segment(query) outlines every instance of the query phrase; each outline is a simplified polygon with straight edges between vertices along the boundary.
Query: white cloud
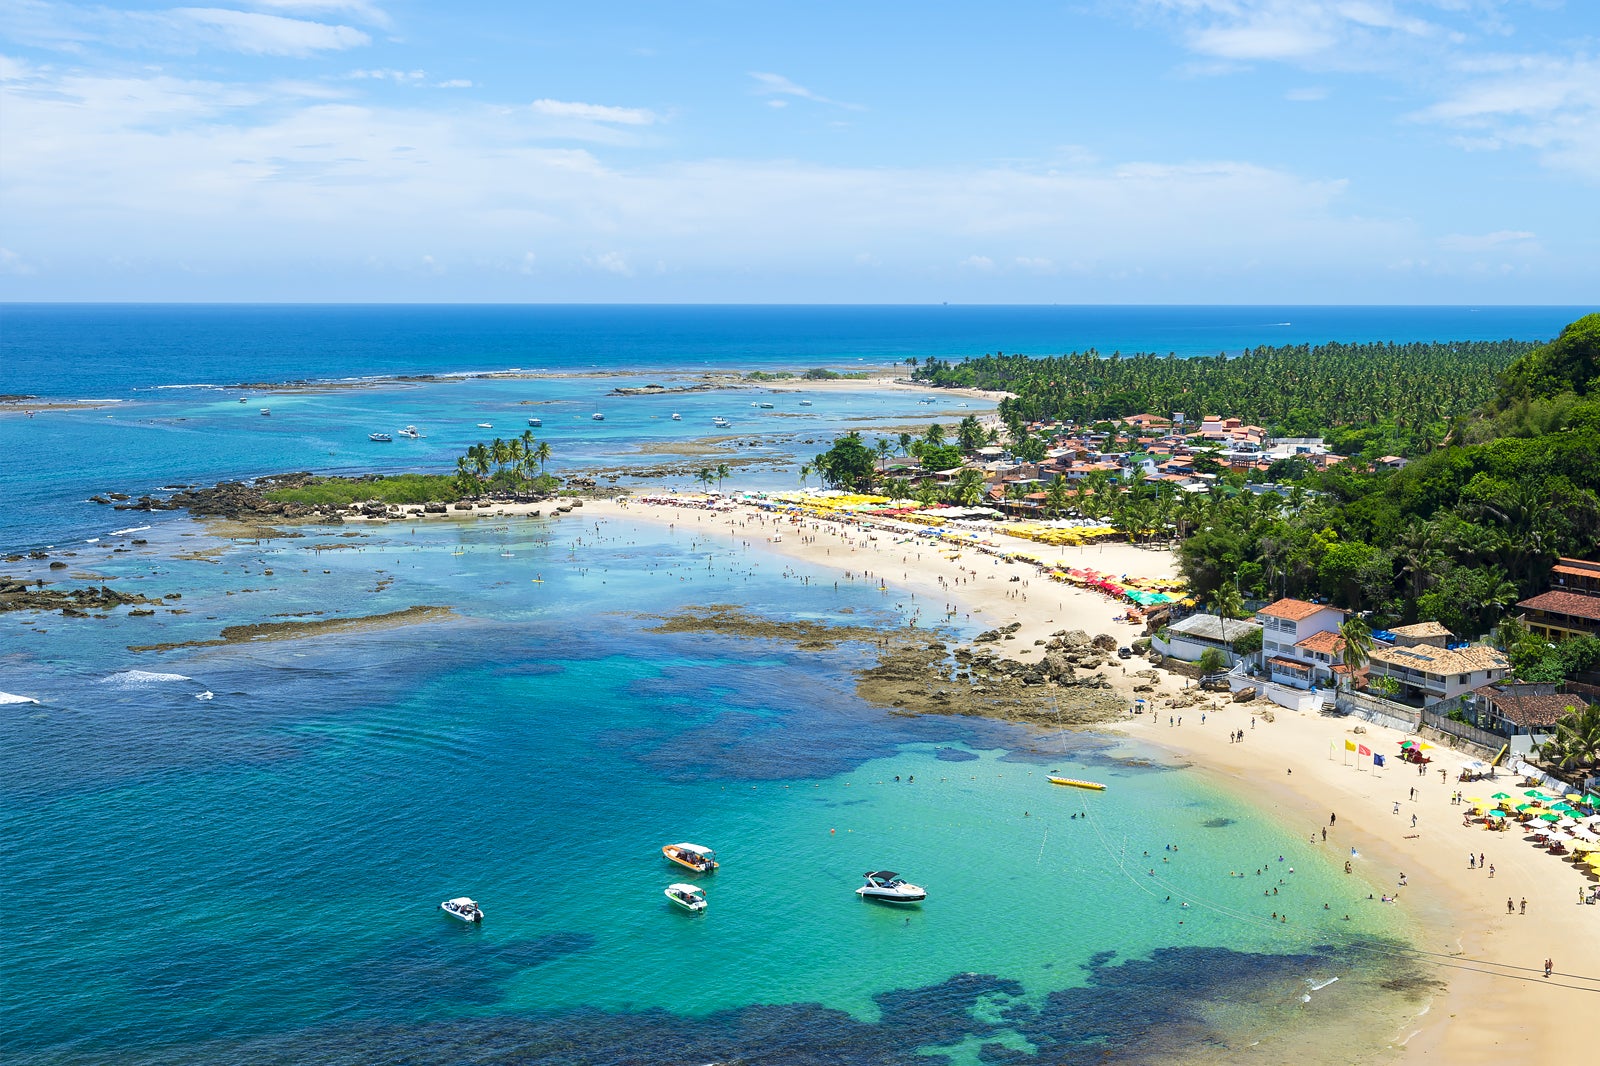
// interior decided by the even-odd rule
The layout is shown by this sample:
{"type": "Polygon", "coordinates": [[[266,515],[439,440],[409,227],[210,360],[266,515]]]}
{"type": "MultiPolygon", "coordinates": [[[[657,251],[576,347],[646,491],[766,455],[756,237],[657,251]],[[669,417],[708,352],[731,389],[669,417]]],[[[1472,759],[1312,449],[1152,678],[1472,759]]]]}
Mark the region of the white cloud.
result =
{"type": "Polygon", "coordinates": [[[368,24],[388,29],[392,24],[392,19],[381,8],[367,0],[245,0],[247,6],[305,14],[321,14],[328,13],[349,17],[368,24]]]}
{"type": "Polygon", "coordinates": [[[37,273],[36,268],[26,261],[17,253],[7,248],[0,247],[0,274],[5,274],[25,276],[37,273]]]}
{"type": "Polygon", "coordinates": [[[195,37],[205,40],[213,46],[250,54],[303,57],[319,52],[345,50],[371,44],[371,39],[366,33],[350,27],[221,8],[178,8],[164,13],[167,18],[192,25],[195,37]]]}
{"type": "Polygon", "coordinates": [[[449,79],[436,83],[435,88],[452,89],[459,89],[472,88],[474,84],[471,80],[465,79],[449,79]]]}
{"type": "Polygon", "coordinates": [[[535,252],[529,251],[524,253],[519,265],[519,272],[525,275],[531,275],[534,271],[537,260],[535,252]]]}
{"type": "Polygon", "coordinates": [[[356,79],[388,80],[402,83],[417,82],[426,78],[426,72],[421,70],[404,71],[388,69],[378,69],[368,70],[358,69],[350,72],[348,77],[356,79]]]}
{"type": "Polygon", "coordinates": [[[584,257],[585,264],[597,270],[625,277],[633,277],[634,271],[626,257],[621,253],[613,251],[593,256],[584,257]]]}
{"type": "Polygon", "coordinates": [[[1469,65],[1471,78],[1439,102],[1411,114],[1412,120],[1438,124],[1461,131],[1460,144],[1467,149],[1487,150],[1520,147],[1535,150],[1546,165],[1576,172],[1592,180],[1600,180],[1600,62],[1586,57],[1532,56],[1481,57],[1469,65]]]}
{"type": "Polygon", "coordinates": [[[546,99],[538,99],[528,106],[536,113],[555,118],[577,119],[582,121],[633,126],[650,125],[658,121],[658,116],[650,110],[546,99]]]}
{"type": "MultiPolygon", "coordinates": [[[[861,105],[838,101],[819,94],[781,75],[773,73],[752,71],[748,74],[756,83],[755,92],[759,94],[803,99],[817,103],[853,110],[865,110],[861,105]]],[[[788,101],[782,100],[778,102],[769,101],[770,106],[785,106],[788,101]]]]}
{"type": "MultiPolygon", "coordinates": [[[[559,299],[625,290],[633,299],[859,299],[860,267],[840,272],[867,247],[882,265],[871,298],[1028,300],[1062,297],[1061,278],[1071,277],[1073,299],[1203,301],[1209,299],[1298,300],[1326,292],[1330,283],[1351,300],[1380,295],[1349,289],[1350,281],[1400,261],[1429,262],[1427,276],[1443,276],[1476,253],[1461,241],[1442,243],[1409,221],[1361,215],[1346,203],[1343,183],[1235,161],[1106,163],[1085,152],[1040,164],[887,166],[721,159],[612,165],[588,151],[556,146],[571,139],[565,127],[543,130],[529,109],[486,106],[453,97],[448,106],[278,96],[272,87],[185,80],[163,75],[118,78],[14,64],[5,87],[7,166],[0,173],[7,248],[39,273],[7,278],[7,292],[48,298],[517,298],[525,289],[495,289],[536,264],[542,294],[559,299]],[[596,275],[615,277],[619,290],[596,289],[596,275]],[[418,266],[426,253],[439,275],[418,266]]],[[[1591,261],[1562,264],[1563,293],[1600,283],[1591,261]]],[[[1504,239],[1520,263],[1548,264],[1536,240],[1504,239]]]]}
{"type": "Polygon", "coordinates": [[[1502,250],[1537,251],[1537,235],[1527,231],[1506,231],[1502,230],[1480,235],[1452,234],[1439,239],[1439,246],[1448,251],[1476,253],[1498,249],[1502,250]]]}

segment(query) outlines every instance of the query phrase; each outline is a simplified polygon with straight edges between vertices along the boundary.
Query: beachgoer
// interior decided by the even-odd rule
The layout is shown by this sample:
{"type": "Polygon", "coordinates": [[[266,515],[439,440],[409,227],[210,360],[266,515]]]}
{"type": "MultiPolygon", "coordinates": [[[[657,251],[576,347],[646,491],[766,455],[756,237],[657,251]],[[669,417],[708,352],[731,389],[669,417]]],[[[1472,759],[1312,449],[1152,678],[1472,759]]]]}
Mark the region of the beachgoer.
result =
{"type": "Polygon", "coordinates": [[[1553,970],[1553,960],[1547,958],[1544,963],[1544,977],[1548,979],[1551,975],[1553,970]]]}
{"type": "Polygon", "coordinates": [[[1508,897],[1507,904],[1507,913],[1511,914],[1515,912],[1515,908],[1514,901],[1508,897]]]}
{"type": "Polygon", "coordinates": [[[1525,915],[1526,911],[1526,901],[1525,897],[1520,900],[1520,913],[1525,915]]]}

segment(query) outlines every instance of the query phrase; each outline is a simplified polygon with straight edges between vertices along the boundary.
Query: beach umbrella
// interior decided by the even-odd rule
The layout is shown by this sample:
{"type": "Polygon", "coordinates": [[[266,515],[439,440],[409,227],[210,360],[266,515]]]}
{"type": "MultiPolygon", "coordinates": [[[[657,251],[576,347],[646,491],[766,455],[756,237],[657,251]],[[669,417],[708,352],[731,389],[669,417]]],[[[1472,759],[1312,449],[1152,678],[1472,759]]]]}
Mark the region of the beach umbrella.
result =
{"type": "Polygon", "coordinates": [[[1405,740],[1398,743],[1401,748],[1409,748],[1415,746],[1415,742],[1411,740],[1405,740]]]}
{"type": "Polygon", "coordinates": [[[1422,742],[1419,747],[1424,750],[1432,750],[1434,746],[1426,742],[1422,742]]]}
{"type": "Polygon", "coordinates": [[[1505,812],[1498,810],[1492,810],[1487,813],[1486,817],[1490,818],[1503,819],[1506,817],[1505,812]]]}
{"type": "Polygon", "coordinates": [[[1469,805],[1480,806],[1486,802],[1484,799],[1475,797],[1470,797],[1465,800],[1469,805]]]}
{"type": "Polygon", "coordinates": [[[1535,790],[1530,790],[1522,793],[1526,797],[1541,801],[1547,801],[1552,798],[1541,791],[1535,790]]]}
{"type": "Polygon", "coordinates": [[[1592,793],[1588,793],[1583,796],[1582,802],[1591,806],[1600,806],[1600,796],[1592,793]]]}
{"type": "Polygon", "coordinates": [[[1505,800],[1513,798],[1510,794],[1503,792],[1500,792],[1493,794],[1491,798],[1498,800],[1505,800]]]}
{"type": "Polygon", "coordinates": [[[1526,812],[1534,809],[1532,804],[1519,804],[1514,808],[1519,812],[1526,812]]]}
{"type": "Polygon", "coordinates": [[[1573,812],[1575,808],[1564,802],[1551,804],[1549,809],[1565,813],[1573,812]]]}
{"type": "Polygon", "coordinates": [[[1561,820],[1561,815],[1551,812],[1545,812],[1536,816],[1541,820],[1553,823],[1561,820]]]}

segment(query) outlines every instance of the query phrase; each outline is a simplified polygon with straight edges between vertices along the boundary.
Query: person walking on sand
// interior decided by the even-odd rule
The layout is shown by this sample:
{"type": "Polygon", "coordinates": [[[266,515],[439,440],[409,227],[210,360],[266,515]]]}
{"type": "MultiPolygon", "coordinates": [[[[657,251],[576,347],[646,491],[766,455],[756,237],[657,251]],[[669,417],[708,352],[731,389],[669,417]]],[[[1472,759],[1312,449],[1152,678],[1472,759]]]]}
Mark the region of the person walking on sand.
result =
{"type": "Polygon", "coordinates": [[[1514,903],[1512,899],[1508,897],[1507,904],[1507,913],[1510,914],[1514,913],[1515,909],[1514,903]]]}
{"type": "Polygon", "coordinates": [[[1525,915],[1526,913],[1526,901],[1525,897],[1520,900],[1520,914],[1525,915]]]}
{"type": "Polygon", "coordinates": [[[1332,827],[1336,822],[1337,817],[1336,813],[1331,813],[1330,816],[1329,826],[1332,827]]]}
{"type": "Polygon", "coordinates": [[[1551,976],[1553,969],[1553,959],[1547,958],[1544,963],[1544,976],[1547,980],[1551,976]]]}

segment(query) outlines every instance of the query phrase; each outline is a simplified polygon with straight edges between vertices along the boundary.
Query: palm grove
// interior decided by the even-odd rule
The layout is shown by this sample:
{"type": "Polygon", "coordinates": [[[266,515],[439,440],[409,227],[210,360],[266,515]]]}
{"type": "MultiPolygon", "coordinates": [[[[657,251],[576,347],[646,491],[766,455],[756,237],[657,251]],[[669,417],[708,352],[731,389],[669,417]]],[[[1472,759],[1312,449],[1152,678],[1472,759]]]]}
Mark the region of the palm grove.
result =
{"type": "MultiPolygon", "coordinates": [[[[1141,480],[1126,487],[1099,473],[1070,488],[1058,478],[1048,489],[1045,511],[1107,520],[1130,537],[1175,538],[1182,571],[1199,597],[1214,606],[1237,590],[1246,598],[1321,598],[1354,612],[1372,629],[1432,619],[1463,635],[1495,629],[1519,677],[1557,681],[1600,666],[1600,640],[1583,636],[1552,645],[1527,633],[1509,616],[1517,602],[1541,590],[1556,557],[1592,554],[1600,540],[1600,313],[1570,323],[1556,340],[1541,346],[1512,341],[1408,345],[1375,344],[1256,349],[1235,358],[1103,357],[1093,352],[1043,359],[1001,354],[953,363],[929,359],[914,376],[932,385],[1003,390],[1013,395],[999,405],[1014,456],[1041,455],[1050,443],[1029,427],[1069,419],[1109,435],[1101,451],[1112,452],[1127,429],[1115,420],[1148,410],[1223,413],[1262,424],[1281,436],[1319,435],[1348,460],[1319,471],[1289,459],[1268,472],[1278,491],[1249,492],[1246,475],[1211,464],[1218,476],[1204,493],[1190,494],[1141,480]],[[1390,452],[1412,460],[1398,471],[1372,461],[1390,452]]],[[[829,484],[861,489],[877,482],[889,494],[931,502],[936,492],[877,478],[872,449],[853,434],[809,465],[829,484]]],[[[980,473],[965,469],[945,498],[972,503],[984,489],[980,473]]]]}

